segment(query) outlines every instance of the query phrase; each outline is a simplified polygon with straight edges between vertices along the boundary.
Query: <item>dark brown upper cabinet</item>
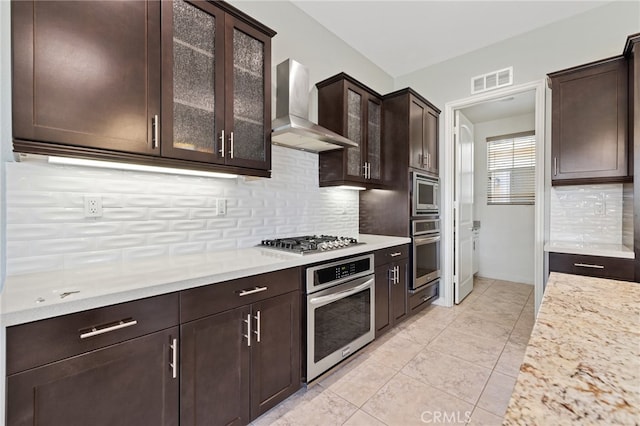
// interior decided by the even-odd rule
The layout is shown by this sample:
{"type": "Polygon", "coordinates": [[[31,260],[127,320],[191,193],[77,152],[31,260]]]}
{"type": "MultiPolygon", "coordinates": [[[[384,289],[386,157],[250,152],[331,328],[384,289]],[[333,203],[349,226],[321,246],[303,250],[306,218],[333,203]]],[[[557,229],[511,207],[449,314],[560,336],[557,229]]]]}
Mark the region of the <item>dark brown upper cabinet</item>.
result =
{"type": "Polygon", "coordinates": [[[224,2],[186,1],[172,2],[119,2],[105,1],[83,2],[12,2],[14,149],[19,152],[52,154],[165,166],[218,171],[269,177],[271,165],[271,37],[276,33],[224,2]]]}
{"type": "Polygon", "coordinates": [[[387,127],[386,137],[395,139],[395,144],[408,146],[408,158],[398,158],[402,163],[407,164],[409,168],[419,170],[437,176],[439,171],[438,163],[439,147],[439,120],[440,110],[412,89],[406,88],[384,96],[385,122],[393,122],[392,126],[387,127]]]}
{"type": "Polygon", "coordinates": [[[262,32],[223,10],[214,3],[176,1],[162,3],[162,51],[163,57],[162,116],[162,156],[265,170],[270,170],[270,74],[271,70],[270,43],[271,35],[262,32]]]}
{"type": "Polygon", "coordinates": [[[409,166],[416,169],[420,169],[437,176],[439,171],[438,164],[439,149],[438,145],[439,135],[439,117],[440,111],[418,95],[414,93],[409,95],[409,100],[410,104],[409,109],[409,152],[410,156],[409,161],[409,166]]]}
{"type": "Polygon", "coordinates": [[[552,185],[591,183],[622,182],[631,180],[628,165],[628,68],[626,59],[620,56],[556,72],[549,74],[552,91],[552,185]]]}
{"type": "Polygon", "coordinates": [[[321,186],[350,185],[364,186],[368,188],[382,187],[383,182],[382,136],[383,128],[381,95],[344,73],[340,73],[316,84],[318,91],[318,123],[323,126],[357,143],[358,147],[321,152],[319,156],[319,178],[321,186]]]}
{"type": "MultiPolygon", "coordinates": [[[[628,61],[629,79],[629,144],[630,150],[629,154],[630,172],[635,176],[640,176],[640,33],[636,33],[628,37],[624,50],[624,54],[628,61]]],[[[635,281],[640,283],[640,215],[634,214],[634,223],[635,281]]],[[[640,211],[640,185],[634,183],[634,211],[640,211]]]]}
{"type": "Polygon", "coordinates": [[[13,134],[16,139],[154,155],[160,155],[160,147],[154,146],[152,121],[160,112],[160,2],[135,2],[15,1],[11,3],[12,21],[13,89],[13,134]]]}

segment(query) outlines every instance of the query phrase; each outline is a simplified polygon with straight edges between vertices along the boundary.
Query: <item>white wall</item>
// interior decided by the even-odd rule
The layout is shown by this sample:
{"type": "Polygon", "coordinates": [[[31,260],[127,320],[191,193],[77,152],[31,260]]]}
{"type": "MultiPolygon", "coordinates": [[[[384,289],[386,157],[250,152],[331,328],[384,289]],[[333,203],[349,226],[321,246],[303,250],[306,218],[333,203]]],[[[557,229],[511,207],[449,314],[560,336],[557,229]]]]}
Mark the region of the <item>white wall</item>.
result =
{"type": "MultiPolygon", "coordinates": [[[[296,60],[309,68],[310,90],[310,105],[309,112],[311,120],[317,123],[317,96],[316,83],[342,71],[382,94],[391,92],[394,86],[392,77],[387,74],[361,54],[356,51],[301,10],[288,1],[260,1],[230,0],[231,4],[276,31],[276,35],[272,40],[272,61],[275,71],[275,66],[289,57],[296,60]]],[[[273,87],[275,90],[275,78],[273,78],[273,87]]],[[[275,113],[275,97],[273,103],[275,113]]]]}
{"type": "Polygon", "coordinates": [[[479,276],[530,284],[534,284],[534,205],[487,205],[487,148],[486,138],[496,136],[533,130],[535,126],[535,114],[532,113],[503,119],[478,123],[474,123],[475,150],[474,155],[474,212],[475,220],[481,220],[479,239],[479,276]]]}
{"type": "Polygon", "coordinates": [[[395,82],[395,88],[410,86],[423,95],[437,106],[442,107],[448,102],[469,97],[471,77],[510,66],[514,66],[514,84],[522,84],[543,79],[550,72],[621,54],[628,35],[640,31],[640,1],[615,1],[606,5],[492,45],[397,78],[395,82]]]}

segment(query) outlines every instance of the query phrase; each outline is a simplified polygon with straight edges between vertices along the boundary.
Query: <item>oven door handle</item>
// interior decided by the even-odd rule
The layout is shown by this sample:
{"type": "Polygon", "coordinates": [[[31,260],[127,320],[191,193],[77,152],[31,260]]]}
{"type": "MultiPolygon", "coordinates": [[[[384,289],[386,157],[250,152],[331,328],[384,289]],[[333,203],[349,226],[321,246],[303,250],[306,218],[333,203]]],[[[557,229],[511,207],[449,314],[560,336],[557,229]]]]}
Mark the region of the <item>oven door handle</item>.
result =
{"type": "Polygon", "coordinates": [[[439,236],[435,236],[437,237],[421,238],[414,238],[414,244],[419,245],[431,243],[435,242],[440,241],[441,237],[439,236]]]}
{"type": "Polygon", "coordinates": [[[372,285],[375,279],[371,278],[359,285],[351,289],[332,294],[327,295],[318,297],[314,297],[309,300],[309,304],[324,304],[338,300],[359,292],[372,285]]]}

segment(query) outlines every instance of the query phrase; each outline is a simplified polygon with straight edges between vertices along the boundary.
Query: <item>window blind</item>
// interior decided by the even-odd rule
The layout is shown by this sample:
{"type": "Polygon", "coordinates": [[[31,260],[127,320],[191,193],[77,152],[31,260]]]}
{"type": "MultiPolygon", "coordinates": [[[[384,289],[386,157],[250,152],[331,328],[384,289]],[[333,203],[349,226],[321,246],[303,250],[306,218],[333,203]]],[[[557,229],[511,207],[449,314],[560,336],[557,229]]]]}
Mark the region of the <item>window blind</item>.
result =
{"type": "Polygon", "coordinates": [[[487,163],[488,171],[487,204],[511,205],[516,204],[534,204],[535,200],[535,132],[526,132],[499,136],[487,138],[487,163]]]}

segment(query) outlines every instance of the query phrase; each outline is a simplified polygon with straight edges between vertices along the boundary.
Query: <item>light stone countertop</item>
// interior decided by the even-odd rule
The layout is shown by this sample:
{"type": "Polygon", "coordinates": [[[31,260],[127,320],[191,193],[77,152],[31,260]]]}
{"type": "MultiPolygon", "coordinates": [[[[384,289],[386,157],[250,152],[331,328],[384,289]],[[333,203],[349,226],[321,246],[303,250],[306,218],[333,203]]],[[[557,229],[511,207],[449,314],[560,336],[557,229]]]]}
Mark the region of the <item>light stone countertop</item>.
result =
{"type": "Polygon", "coordinates": [[[503,425],[637,425],[640,420],[640,284],[565,274],[551,273],[538,315],[505,417],[503,425]]]}
{"type": "Polygon", "coordinates": [[[550,241],[545,244],[544,251],[551,252],[573,254],[623,258],[634,259],[635,257],[633,249],[621,244],[586,243],[580,242],[554,241],[550,241]]]}
{"type": "Polygon", "coordinates": [[[364,253],[411,242],[410,238],[360,234],[357,240],[363,244],[342,249],[306,255],[293,254],[282,251],[257,247],[252,248],[148,259],[132,262],[97,266],[61,271],[10,276],[6,278],[4,289],[0,297],[1,321],[5,327],[85,310],[239,278],[364,253]],[[61,293],[79,291],[61,299],[61,293]],[[40,298],[45,301],[36,302],[40,298]]]}

